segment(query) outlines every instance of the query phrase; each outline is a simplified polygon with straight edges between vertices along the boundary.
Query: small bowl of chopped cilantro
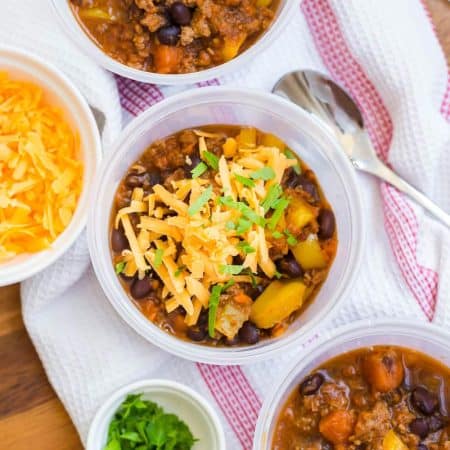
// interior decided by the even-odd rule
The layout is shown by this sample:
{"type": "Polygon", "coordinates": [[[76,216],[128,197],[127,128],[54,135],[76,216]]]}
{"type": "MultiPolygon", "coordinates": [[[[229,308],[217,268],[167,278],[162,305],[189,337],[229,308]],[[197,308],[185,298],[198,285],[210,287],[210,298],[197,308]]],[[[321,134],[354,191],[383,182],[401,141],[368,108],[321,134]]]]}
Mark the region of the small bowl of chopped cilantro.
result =
{"type": "Polygon", "coordinates": [[[226,450],[224,433],[217,415],[207,401],[196,392],[181,384],[168,380],[154,379],[140,381],[124,387],[115,392],[98,411],[91,425],[87,443],[87,450],[226,450]]]}

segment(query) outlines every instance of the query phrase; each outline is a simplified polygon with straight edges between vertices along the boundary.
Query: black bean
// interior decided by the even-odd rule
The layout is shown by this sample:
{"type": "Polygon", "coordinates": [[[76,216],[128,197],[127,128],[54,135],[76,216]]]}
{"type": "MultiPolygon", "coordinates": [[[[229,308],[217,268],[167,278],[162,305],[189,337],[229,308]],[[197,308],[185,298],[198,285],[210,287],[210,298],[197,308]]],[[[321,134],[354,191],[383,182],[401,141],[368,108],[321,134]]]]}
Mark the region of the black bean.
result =
{"type": "Polygon", "coordinates": [[[176,2],[171,5],[170,10],[170,14],[174,22],[179,25],[187,25],[191,22],[192,16],[192,11],[185,5],[181,2],[176,2]]]}
{"type": "Polygon", "coordinates": [[[230,346],[235,346],[239,344],[240,343],[240,339],[238,334],[231,339],[227,338],[225,338],[223,342],[224,342],[225,345],[230,346]]]}
{"type": "Polygon", "coordinates": [[[118,229],[113,229],[111,235],[111,246],[113,250],[113,251],[118,253],[123,251],[124,250],[129,248],[129,243],[123,231],[118,229]]]}
{"type": "Polygon", "coordinates": [[[248,287],[246,287],[246,293],[254,300],[260,296],[264,291],[266,286],[265,286],[262,284],[257,284],[256,286],[248,285],[248,287]]]}
{"type": "Polygon", "coordinates": [[[321,450],[332,450],[334,449],[334,445],[329,442],[325,441],[321,444],[321,450]]]}
{"type": "Polygon", "coordinates": [[[293,169],[289,169],[289,171],[286,176],[284,180],[284,185],[289,188],[301,188],[305,192],[311,197],[312,201],[316,202],[320,200],[320,197],[318,189],[314,182],[302,174],[296,174],[293,169]]]}
{"type": "Polygon", "coordinates": [[[206,338],[207,334],[206,330],[207,329],[190,327],[187,331],[187,337],[192,340],[197,342],[202,341],[206,338]]]}
{"type": "Polygon", "coordinates": [[[303,396],[307,396],[316,394],[322,385],[324,381],[324,376],[320,373],[316,373],[306,377],[300,384],[300,392],[303,396]]]}
{"type": "Polygon", "coordinates": [[[146,178],[146,173],[138,174],[133,172],[129,174],[128,174],[126,178],[125,179],[125,184],[128,188],[132,188],[141,187],[144,185],[146,178]]]}
{"type": "Polygon", "coordinates": [[[192,177],[191,170],[193,170],[201,161],[201,160],[198,153],[194,153],[194,154],[189,156],[191,163],[186,163],[185,168],[189,173],[189,177],[192,177]]]}
{"type": "Polygon", "coordinates": [[[424,444],[419,444],[417,447],[418,450],[428,450],[428,447],[424,444]]]}
{"type": "Polygon", "coordinates": [[[334,233],[335,229],[335,219],[334,215],[332,211],[327,209],[322,209],[319,214],[318,218],[319,230],[318,234],[319,238],[324,239],[328,239],[332,237],[334,233]]]}
{"type": "Polygon", "coordinates": [[[202,310],[202,311],[197,322],[197,324],[200,328],[204,328],[206,329],[208,325],[208,311],[206,310],[202,310]]]}
{"type": "Polygon", "coordinates": [[[161,175],[159,171],[149,171],[148,174],[148,180],[151,186],[152,186],[163,183],[162,182],[162,180],[161,175]]]}
{"type": "Polygon", "coordinates": [[[445,427],[446,423],[445,419],[441,416],[432,416],[427,418],[427,422],[429,427],[430,432],[435,432],[445,427]]]}
{"type": "Polygon", "coordinates": [[[130,292],[133,298],[136,299],[141,299],[145,297],[150,293],[152,289],[151,285],[151,281],[148,277],[144,277],[142,280],[136,279],[133,283],[130,288],[130,292]]]}
{"type": "Polygon", "coordinates": [[[172,46],[175,46],[178,42],[181,30],[179,26],[175,25],[171,25],[160,28],[157,32],[157,37],[161,44],[172,46]]]}
{"type": "Polygon", "coordinates": [[[252,323],[248,321],[243,324],[243,325],[239,331],[239,338],[246,343],[250,345],[256,344],[259,340],[259,329],[252,323]]]}
{"type": "Polygon", "coordinates": [[[427,420],[424,418],[417,418],[410,422],[409,427],[410,432],[418,436],[422,439],[423,439],[429,434],[430,430],[427,420]]]}
{"type": "Polygon", "coordinates": [[[299,278],[303,276],[303,271],[302,269],[291,252],[288,253],[288,254],[278,261],[277,260],[277,265],[278,269],[281,273],[286,275],[291,278],[299,278]]]}
{"type": "Polygon", "coordinates": [[[439,404],[439,400],[437,396],[429,391],[425,387],[421,386],[416,386],[413,390],[411,394],[411,403],[416,410],[426,415],[431,415],[438,408],[439,404]]]}

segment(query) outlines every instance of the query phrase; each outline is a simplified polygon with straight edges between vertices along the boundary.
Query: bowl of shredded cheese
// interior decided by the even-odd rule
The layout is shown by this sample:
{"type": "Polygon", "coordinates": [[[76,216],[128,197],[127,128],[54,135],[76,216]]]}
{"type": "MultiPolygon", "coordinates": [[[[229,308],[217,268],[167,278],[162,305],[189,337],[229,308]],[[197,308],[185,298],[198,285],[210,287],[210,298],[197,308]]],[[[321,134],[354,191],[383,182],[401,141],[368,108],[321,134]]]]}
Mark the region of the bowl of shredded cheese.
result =
{"type": "Polygon", "coordinates": [[[70,247],[85,225],[88,201],[87,197],[101,154],[99,133],[93,116],[85,100],[73,85],[60,71],[25,51],[1,46],[0,51],[0,286],[18,282],[39,272],[56,260],[64,251],[70,247]]]}
{"type": "Polygon", "coordinates": [[[115,149],[100,171],[94,196],[105,208],[91,208],[88,224],[88,241],[94,268],[107,297],[124,320],[147,340],[174,354],[191,360],[219,364],[239,364],[266,359],[299,344],[331,317],[350,288],[359,264],[364,238],[360,201],[352,169],[331,134],[318,122],[290,103],[270,94],[219,87],[211,87],[174,96],[157,105],[129,124],[118,140],[115,149]],[[290,176],[298,183],[305,183],[305,175],[310,176],[308,189],[289,190],[290,176]],[[334,224],[327,229],[317,214],[326,209],[334,224]],[[324,277],[314,284],[308,277],[317,273],[320,266],[324,277]],[[301,309],[301,300],[311,294],[311,287],[317,287],[312,299],[301,309]],[[284,257],[276,256],[278,246],[284,257]]]}

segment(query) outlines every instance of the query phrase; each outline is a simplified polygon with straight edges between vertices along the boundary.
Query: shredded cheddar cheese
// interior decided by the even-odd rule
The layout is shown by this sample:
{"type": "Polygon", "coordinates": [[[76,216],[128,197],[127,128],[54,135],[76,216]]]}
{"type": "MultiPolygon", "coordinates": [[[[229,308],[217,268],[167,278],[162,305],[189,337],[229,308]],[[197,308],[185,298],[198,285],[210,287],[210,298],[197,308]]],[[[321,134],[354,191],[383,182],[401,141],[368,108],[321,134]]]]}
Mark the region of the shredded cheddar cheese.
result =
{"type": "Polygon", "coordinates": [[[73,216],[82,187],[83,167],[79,158],[79,145],[78,138],[64,118],[61,112],[46,102],[41,88],[32,84],[11,79],[7,73],[0,73],[0,261],[8,259],[20,254],[37,252],[48,247],[69,224],[73,216]]]}
{"type": "MultiPolygon", "coordinates": [[[[153,192],[145,197],[139,188],[135,188],[129,205],[117,211],[114,223],[117,229],[121,223],[131,248],[121,253],[126,264],[124,272],[127,276],[138,274],[141,279],[148,270],[154,271],[164,283],[163,296],[168,313],[181,306],[186,312],[185,322],[189,327],[196,323],[202,308],[208,309],[212,287],[220,283],[225,283],[232,279],[248,283],[254,282],[260,269],[270,279],[277,275],[275,263],[271,259],[266,234],[267,226],[274,211],[278,193],[281,199],[282,190],[279,185],[286,169],[299,162],[288,158],[279,148],[260,145],[253,146],[234,140],[225,142],[223,155],[218,157],[208,151],[207,138],[219,137],[214,134],[196,130],[199,154],[204,156],[214,179],[202,177],[172,181],[171,191],[158,184],[153,187],[153,192]],[[233,258],[239,255],[242,259],[242,265],[233,265],[233,258]],[[138,221],[132,225],[129,215],[137,213],[138,221]],[[247,253],[243,252],[242,248],[252,249],[247,253]],[[155,257],[160,251],[160,258],[155,257]]],[[[279,222],[284,226],[284,217],[282,213],[279,222]]]]}

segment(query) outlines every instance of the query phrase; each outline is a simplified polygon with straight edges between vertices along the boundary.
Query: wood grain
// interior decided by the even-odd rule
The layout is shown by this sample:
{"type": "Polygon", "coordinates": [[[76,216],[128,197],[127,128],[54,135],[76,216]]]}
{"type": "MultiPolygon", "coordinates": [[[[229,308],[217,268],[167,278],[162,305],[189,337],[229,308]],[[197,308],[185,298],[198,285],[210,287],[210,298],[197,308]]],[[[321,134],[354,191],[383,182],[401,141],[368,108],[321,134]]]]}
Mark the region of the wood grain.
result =
{"type": "MultiPolygon", "coordinates": [[[[76,431],[63,407],[48,382],[38,357],[27,334],[21,317],[19,285],[0,288],[0,449],[29,450],[82,450],[82,446],[76,431]]],[[[450,61],[450,5],[448,0],[426,0],[448,61],[450,61]]]]}

